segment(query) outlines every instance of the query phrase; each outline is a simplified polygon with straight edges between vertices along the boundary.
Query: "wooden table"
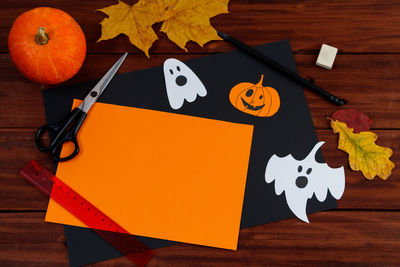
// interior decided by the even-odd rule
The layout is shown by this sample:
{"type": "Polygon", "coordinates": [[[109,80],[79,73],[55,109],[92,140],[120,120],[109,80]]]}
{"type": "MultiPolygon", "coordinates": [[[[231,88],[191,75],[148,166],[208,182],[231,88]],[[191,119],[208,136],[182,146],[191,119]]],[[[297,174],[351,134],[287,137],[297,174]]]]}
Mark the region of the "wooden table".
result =
{"type": "MultiPolygon", "coordinates": [[[[350,101],[346,107],[359,109],[373,119],[373,131],[379,135],[378,144],[390,147],[395,151],[391,160],[400,165],[400,2],[396,0],[284,1],[259,1],[232,0],[229,7],[230,14],[219,15],[210,21],[216,28],[233,35],[251,45],[256,45],[284,39],[290,40],[300,74],[315,81],[319,85],[350,101]],[[340,49],[332,70],[325,70],[314,65],[321,43],[327,43],[340,49]]],[[[66,266],[68,261],[62,225],[43,222],[48,198],[21,178],[18,171],[31,159],[36,159],[51,168],[50,156],[40,153],[34,146],[33,135],[37,127],[45,123],[44,109],[41,94],[43,87],[24,78],[13,65],[8,54],[7,41],[8,32],[14,20],[23,12],[38,6],[50,6],[62,9],[74,17],[81,26],[87,38],[88,53],[82,69],[68,84],[101,77],[113,62],[125,51],[131,52],[119,72],[122,73],[160,65],[168,57],[172,56],[182,60],[204,56],[211,53],[234,50],[230,45],[222,41],[212,42],[202,48],[190,42],[186,53],[168,40],[164,34],[157,31],[159,38],[150,51],[152,59],[148,59],[138,49],[129,44],[127,37],[120,36],[113,40],[95,43],[100,36],[100,22],[105,16],[95,10],[117,2],[112,0],[82,1],[52,1],[2,0],[0,4],[0,207],[0,266],[66,266]]],[[[322,150],[324,157],[331,167],[346,166],[346,189],[337,209],[310,215],[310,224],[293,219],[268,224],[240,231],[239,245],[236,252],[184,244],[176,245],[156,250],[156,255],[148,266],[238,266],[346,264],[379,265],[400,265],[400,172],[397,166],[388,181],[382,181],[378,178],[368,182],[359,172],[350,171],[346,154],[336,149],[338,136],[332,133],[326,117],[338,109],[313,93],[305,91],[319,139],[327,141],[322,150]]],[[[96,264],[96,266],[131,265],[125,257],[96,264]]]]}

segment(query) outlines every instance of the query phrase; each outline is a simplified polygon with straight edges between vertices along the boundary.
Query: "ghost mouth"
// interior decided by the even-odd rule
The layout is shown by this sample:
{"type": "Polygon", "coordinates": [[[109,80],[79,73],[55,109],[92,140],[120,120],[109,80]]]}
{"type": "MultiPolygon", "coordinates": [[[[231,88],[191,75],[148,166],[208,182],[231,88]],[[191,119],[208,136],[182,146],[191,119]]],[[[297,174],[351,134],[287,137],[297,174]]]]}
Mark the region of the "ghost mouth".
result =
{"type": "Polygon", "coordinates": [[[305,176],[299,176],[297,177],[295,182],[297,187],[301,189],[306,187],[308,183],[308,178],[305,176]]]}
{"type": "Polygon", "coordinates": [[[265,106],[265,104],[258,106],[254,106],[248,103],[242,98],[241,99],[243,104],[246,108],[250,110],[257,111],[261,109],[265,106]]]}

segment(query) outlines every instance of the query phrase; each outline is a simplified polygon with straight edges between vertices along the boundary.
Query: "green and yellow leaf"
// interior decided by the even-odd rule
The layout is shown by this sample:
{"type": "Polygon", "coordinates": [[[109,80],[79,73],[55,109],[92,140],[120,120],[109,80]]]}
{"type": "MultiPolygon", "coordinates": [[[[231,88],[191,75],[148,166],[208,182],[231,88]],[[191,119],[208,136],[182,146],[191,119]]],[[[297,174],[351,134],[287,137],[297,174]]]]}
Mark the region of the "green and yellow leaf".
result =
{"type": "Polygon", "coordinates": [[[393,153],[392,149],[374,144],[378,137],[375,133],[367,131],[358,133],[354,133],[352,128],[348,128],[346,124],[341,122],[337,121],[331,119],[331,126],[334,133],[339,133],[339,139],[338,148],[349,154],[349,163],[352,170],[358,171],[360,170],[367,179],[372,180],[377,174],[381,179],[386,180],[391,174],[391,172],[395,165],[389,159],[393,153]]]}

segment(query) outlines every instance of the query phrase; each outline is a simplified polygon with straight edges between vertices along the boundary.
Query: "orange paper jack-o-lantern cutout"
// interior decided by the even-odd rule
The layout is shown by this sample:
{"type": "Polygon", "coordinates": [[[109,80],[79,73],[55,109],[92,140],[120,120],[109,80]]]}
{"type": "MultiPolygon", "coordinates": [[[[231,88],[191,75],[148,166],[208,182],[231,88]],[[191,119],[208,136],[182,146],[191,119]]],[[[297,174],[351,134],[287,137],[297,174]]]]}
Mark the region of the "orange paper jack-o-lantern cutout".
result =
{"type": "Polygon", "coordinates": [[[261,75],[260,81],[256,84],[246,82],[240,83],[234,86],[231,90],[229,96],[230,101],[233,106],[239,110],[248,114],[260,117],[269,117],[274,115],[278,111],[280,104],[280,99],[279,95],[275,89],[271,87],[264,87],[262,84],[264,75],[261,75]]]}

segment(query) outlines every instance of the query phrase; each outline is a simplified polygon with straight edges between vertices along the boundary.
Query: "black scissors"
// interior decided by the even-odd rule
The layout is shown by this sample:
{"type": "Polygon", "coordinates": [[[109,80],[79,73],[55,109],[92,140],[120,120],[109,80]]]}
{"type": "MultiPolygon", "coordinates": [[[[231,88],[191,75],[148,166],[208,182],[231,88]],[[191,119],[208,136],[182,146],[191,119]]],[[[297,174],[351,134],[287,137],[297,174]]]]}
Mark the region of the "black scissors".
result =
{"type": "Polygon", "coordinates": [[[77,140],[77,134],[82,124],[86,117],[87,113],[103,92],[125,59],[128,53],[125,53],[109,70],[97,84],[93,88],[84,99],[84,100],[78,107],[73,110],[65,120],[57,124],[48,124],[40,127],[36,133],[35,138],[36,145],[40,151],[51,154],[52,159],[56,161],[67,161],[75,157],[79,152],[79,146],[77,140]],[[59,156],[62,146],[65,142],[72,142],[74,145],[74,150],[69,156],[63,157],[59,156]],[[46,132],[55,136],[54,140],[48,146],[44,146],[41,141],[41,137],[46,132]]]}

